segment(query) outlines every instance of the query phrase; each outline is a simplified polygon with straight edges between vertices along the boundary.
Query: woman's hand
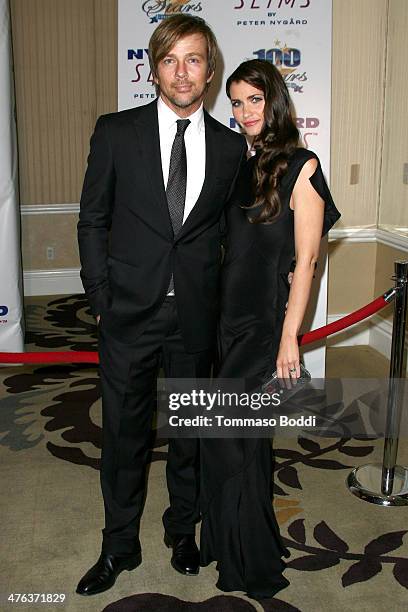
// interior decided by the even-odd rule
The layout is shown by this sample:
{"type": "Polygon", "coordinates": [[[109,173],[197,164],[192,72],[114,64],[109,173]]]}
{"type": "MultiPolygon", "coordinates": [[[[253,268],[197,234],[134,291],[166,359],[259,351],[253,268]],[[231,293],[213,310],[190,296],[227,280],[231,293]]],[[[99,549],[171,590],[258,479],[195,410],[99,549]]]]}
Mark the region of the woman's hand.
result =
{"type": "Polygon", "coordinates": [[[299,348],[297,338],[297,336],[291,336],[283,334],[281,338],[276,365],[277,374],[279,379],[296,379],[300,377],[300,369],[299,348]]]}

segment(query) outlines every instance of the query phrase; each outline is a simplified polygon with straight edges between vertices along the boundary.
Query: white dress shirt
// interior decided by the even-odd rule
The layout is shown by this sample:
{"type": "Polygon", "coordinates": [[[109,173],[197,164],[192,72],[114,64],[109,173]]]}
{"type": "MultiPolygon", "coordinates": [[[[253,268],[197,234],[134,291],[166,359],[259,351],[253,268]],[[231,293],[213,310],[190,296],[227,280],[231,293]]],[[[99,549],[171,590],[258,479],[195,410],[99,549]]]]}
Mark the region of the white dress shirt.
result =
{"type": "MultiPolygon", "coordinates": [[[[206,155],[205,132],[203,105],[191,115],[187,117],[191,122],[186,129],[184,138],[185,142],[187,162],[187,178],[186,193],[183,223],[184,223],[196,203],[201,192],[205,176],[206,155]]],[[[165,189],[167,185],[172,145],[177,131],[177,126],[176,121],[181,118],[171,109],[167,106],[160,96],[157,104],[158,114],[160,145],[163,177],[165,189]]]]}

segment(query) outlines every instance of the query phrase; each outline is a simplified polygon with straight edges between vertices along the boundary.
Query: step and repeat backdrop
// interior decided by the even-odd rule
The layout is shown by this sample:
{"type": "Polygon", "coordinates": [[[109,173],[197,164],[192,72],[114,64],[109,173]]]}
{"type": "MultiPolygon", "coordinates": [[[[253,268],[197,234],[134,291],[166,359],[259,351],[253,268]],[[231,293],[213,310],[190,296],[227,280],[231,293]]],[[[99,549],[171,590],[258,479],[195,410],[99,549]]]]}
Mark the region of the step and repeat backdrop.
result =
{"type": "Polygon", "coordinates": [[[18,195],[17,154],[13,76],[12,67],[10,17],[8,0],[0,0],[0,89],[1,93],[0,118],[0,262],[0,351],[19,352],[23,350],[22,274],[21,266],[19,213],[18,195]]]}
{"type": "MultiPolygon", "coordinates": [[[[221,53],[218,63],[216,76],[211,85],[205,108],[217,119],[232,129],[238,129],[233,119],[230,104],[225,92],[225,80],[241,62],[250,59],[265,59],[278,67],[289,89],[296,113],[297,121],[305,146],[318,154],[327,178],[329,179],[330,131],[331,63],[332,0],[189,0],[118,0],[118,111],[151,102],[156,96],[148,60],[148,41],[153,31],[162,20],[175,13],[184,13],[198,16],[206,20],[217,37],[221,53]]],[[[305,328],[312,329],[326,324],[327,281],[326,274],[326,257],[324,245],[305,328]]],[[[305,353],[305,363],[315,377],[324,377],[325,348],[317,347],[305,353]]]]}

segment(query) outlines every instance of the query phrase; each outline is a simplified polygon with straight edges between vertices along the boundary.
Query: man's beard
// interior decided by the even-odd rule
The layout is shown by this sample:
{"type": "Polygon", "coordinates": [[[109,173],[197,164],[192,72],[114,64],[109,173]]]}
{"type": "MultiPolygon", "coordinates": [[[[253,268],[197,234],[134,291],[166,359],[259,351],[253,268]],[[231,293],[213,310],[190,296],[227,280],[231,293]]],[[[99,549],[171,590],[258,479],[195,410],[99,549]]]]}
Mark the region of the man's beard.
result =
{"type": "Polygon", "coordinates": [[[179,108],[184,109],[189,107],[194,104],[197,100],[201,98],[201,95],[194,95],[193,97],[187,100],[178,100],[175,98],[168,96],[169,99],[173,105],[179,108]]]}
{"type": "Polygon", "coordinates": [[[199,92],[192,92],[191,97],[187,99],[179,99],[168,93],[167,92],[163,92],[172,104],[177,107],[181,109],[185,109],[192,105],[196,102],[202,97],[206,90],[199,92]]]}

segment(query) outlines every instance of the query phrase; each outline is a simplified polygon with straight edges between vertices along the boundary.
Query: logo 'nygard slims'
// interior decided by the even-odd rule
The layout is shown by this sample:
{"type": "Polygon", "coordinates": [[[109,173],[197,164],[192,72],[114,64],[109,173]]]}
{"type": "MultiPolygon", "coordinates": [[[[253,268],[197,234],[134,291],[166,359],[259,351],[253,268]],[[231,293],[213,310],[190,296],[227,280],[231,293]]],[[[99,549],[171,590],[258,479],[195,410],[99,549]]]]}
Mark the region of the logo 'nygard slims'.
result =
{"type": "Polygon", "coordinates": [[[195,2],[191,0],[145,0],[142,4],[142,9],[150,19],[150,23],[156,23],[174,14],[181,13],[197,13],[202,11],[202,1],[195,2]]]}
{"type": "Polygon", "coordinates": [[[236,4],[234,7],[235,10],[246,9],[258,10],[259,9],[265,9],[269,10],[285,8],[307,8],[310,6],[311,0],[236,0],[236,4]]]}

